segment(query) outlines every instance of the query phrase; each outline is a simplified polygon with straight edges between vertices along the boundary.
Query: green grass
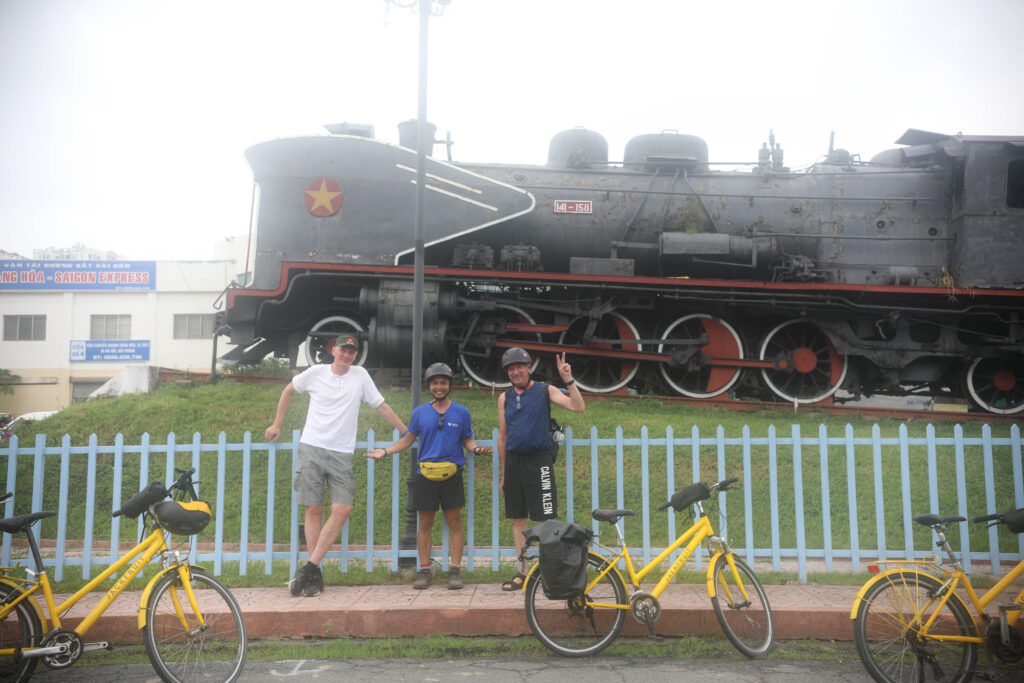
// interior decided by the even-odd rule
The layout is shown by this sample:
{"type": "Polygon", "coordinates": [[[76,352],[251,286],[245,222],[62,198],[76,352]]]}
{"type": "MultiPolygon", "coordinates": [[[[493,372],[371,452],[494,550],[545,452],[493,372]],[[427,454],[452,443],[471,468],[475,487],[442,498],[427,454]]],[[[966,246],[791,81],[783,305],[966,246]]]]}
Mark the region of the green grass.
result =
{"type": "MultiPolygon", "coordinates": [[[[350,638],[249,641],[247,660],[335,660],[411,658],[440,659],[540,658],[557,657],[531,636],[499,638],[481,637],[428,636],[413,638],[388,638],[370,639],[350,638]]],[[[646,639],[620,638],[602,653],[601,657],[697,659],[724,659],[747,661],[724,637],[711,635],[666,638],[664,642],[656,643],[646,639]]],[[[789,640],[780,642],[764,659],[833,662],[858,661],[852,644],[833,641],[789,640]]],[[[107,666],[148,662],[143,647],[139,646],[120,646],[113,652],[89,653],[77,666],[107,666]]]]}
{"type": "MultiPolygon", "coordinates": [[[[574,439],[587,439],[595,429],[601,444],[573,447],[573,517],[588,524],[591,507],[617,507],[621,488],[623,505],[641,511],[643,471],[649,477],[651,496],[648,527],[653,546],[670,542],[668,515],[654,510],[672,491],[693,481],[694,457],[702,480],[716,481],[721,460],[725,476],[748,476],[749,488],[728,493],[728,535],[735,547],[746,545],[745,496],[749,493],[753,510],[751,534],[757,547],[769,547],[773,531],[769,512],[771,451],[767,445],[753,445],[747,468],[742,445],[675,445],[672,455],[673,481],[669,483],[666,432],[688,440],[696,429],[702,439],[711,439],[718,432],[737,440],[747,428],[754,439],[791,440],[795,425],[803,438],[817,437],[822,425],[831,439],[842,436],[849,426],[857,438],[870,440],[876,423],[884,439],[896,439],[901,423],[896,420],[834,415],[813,409],[792,410],[773,407],[741,412],[715,407],[698,407],[660,398],[590,398],[584,415],[555,410],[559,420],[572,427],[574,439]],[[638,440],[645,427],[651,440],[645,469],[638,440]],[[622,438],[621,482],[616,474],[616,439],[622,438]],[[592,501],[596,461],[598,500],[592,501]]],[[[45,420],[27,424],[18,433],[20,448],[33,447],[38,433],[49,447],[65,441],[73,448],[87,447],[93,434],[102,451],[95,456],[94,539],[110,539],[115,439],[119,433],[126,445],[138,445],[146,435],[155,448],[173,438],[179,449],[174,464],[182,468],[192,465],[191,444],[242,443],[247,435],[254,447],[251,460],[248,529],[249,543],[262,542],[266,536],[267,479],[274,478],[274,539],[278,544],[290,541],[291,450],[278,448],[276,469],[271,474],[262,432],[271,423],[285,378],[275,383],[253,384],[226,378],[215,385],[164,383],[149,395],[120,397],[76,404],[45,420]]],[[[226,457],[223,500],[215,498],[216,452],[201,451],[202,492],[223,514],[226,541],[237,541],[241,530],[242,459],[236,450],[226,457]]],[[[877,544],[874,445],[856,445],[853,460],[859,528],[858,543],[868,558],[877,544]]],[[[819,549],[824,543],[821,457],[817,445],[804,445],[800,452],[806,546],[819,549]]],[[[903,513],[899,492],[901,469],[898,444],[879,445],[885,544],[890,548],[903,547],[903,513]]],[[[825,471],[829,483],[832,547],[850,547],[846,447],[829,446],[825,471]]],[[[778,491],[778,541],[781,547],[796,547],[795,469],[792,445],[779,443],[775,455],[778,491]]],[[[491,542],[493,458],[475,458],[473,511],[477,545],[491,542]]],[[[85,527],[89,456],[77,453],[69,458],[68,538],[81,538],[85,527]]],[[[374,461],[374,542],[390,543],[393,459],[374,461]]],[[[470,408],[478,440],[489,441],[497,425],[496,392],[458,388],[453,397],[470,408]]],[[[965,445],[967,515],[986,512],[984,459],[981,445],[965,445]]],[[[911,515],[928,510],[926,446],[917,444],[909,448],[907,463],[912,488],[911,515]]],[[[936,474],[940,488],[938,511],[953,514],[957,509],[953,447],[938,448],[936,474]]],[[[994,451],[995,510],[1014,508],[1014,479],[1007,446],[994,451]]],[[[350,544],[363,544],[366,538],[366,466],[357,466],[357,500],[349,531],[350,544]]],[[[35,457],[19,455],[15,510],[18,515],[30,509],[35,457]]],[[[62,456],[50,454],[41,465],[45,475],[42,509],[56,509],[62,456]]],[[[372,410],[363,408],[360,418],[360,440],[372,429],[377,443],[391,444],[392,429],[372,410]]],[[[140,453],[123,453],[125,472],[120,491],[122,502],[139,490],[140,453]]],[[[293,400],[284,424],[282,442],[291,441],[292,431],[302,427],[308,398],[301,394],[293,400]]],[[[400,416],[409,417],[410,391],[382,385],[384,395],[400,416]]],[[[641,545],[644,520],[640,514],[625,521],[625,532],[633,545],[641,545]]],[[[149,479],[163,479],[166,456],[153,450],[148,457],[149,479]]],[[[933,545],[927,529],[912,525],[916,547],[923,549],[933,545]]],[[[137,540],[136,523],[122,519],[119,537],[124,542],[137,540]]],[[[922,437],[929,425],[923,418],[906,424],[909,438],[922,437]]],[[[1003,552],[1016,551],[1016,537],[1001,529],[998,536],[1003,552]]],[[[987,550],[987,533],[971,528],[972,548],[987,550]]],[[[940,421],[933,425],[938,438],[951,438],[954,424],[940,421]]],[[[981,422],[965,422],[962,429],[968,439],[981,436],[981,422]]],[[[511,546],[510,524],[499,518],[500,544],[511,546]]],[[[42,521],[42,537],[56,537],[56,519],[42,521]]],[[[411,465],[407,451],[398,460],[400,483],[411,465]]],[[[1005,422],[991,427],[994,438],[1005,438],[1011,429],[1005,422]]],[[[564,485],[565,448],[559,456],[559,486],[564,485]]],[[[676,533],[686,527],[686,519],[676,515],[676,533]]],[[[213,541],[213,524],[198,539],[213,541]]],[[[566,517],[569,508],[563,494],[559,510],[566,517]]],[[[244,582],[263,573],[261,564],[244,582]]],[[[435,524],[435,542],[440,542],[440,524],[435,524]]],[[[959,550],[958,529],[950,537],[959,550]]]]}

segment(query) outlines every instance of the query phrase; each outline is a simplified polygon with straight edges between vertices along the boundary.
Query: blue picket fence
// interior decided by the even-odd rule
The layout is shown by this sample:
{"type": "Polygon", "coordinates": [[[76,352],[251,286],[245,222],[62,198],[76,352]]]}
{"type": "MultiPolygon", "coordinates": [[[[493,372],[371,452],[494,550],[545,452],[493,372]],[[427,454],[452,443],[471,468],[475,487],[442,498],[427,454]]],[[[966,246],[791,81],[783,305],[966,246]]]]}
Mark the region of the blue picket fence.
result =
{"type": "MultiPolygon", "coordinates": [[[[867,559],[912,559],[935,553],[930,531],[912,523],[912,515],[924,512],[978,516],[1024,507],[1020,426],[1013,424],[1000,436],[983,424],[978,436],[968,436],[959,424],[950,436],[938,436],[929,424],[923,436],[911,436],[905,425],[885,436],[878,424],[859,436],[849,424],[841,435],[828,434],[825,425],[809,436],[794,424],[787,434],[770,427],[765,435],[753,436],[747,426],[737,435],[727,435],[721,427],[706,436],[695,426],[686,434],[649,435],[647,428],[628,438],[619,427],[612,437],[601,437],[596,428],[578,436],[569,430],[556,469],[562,517],[600,528],[585,512],[597,507],[632,507],[638,516],[625,519],[627,538],[638,545],[630,551],[649,562],[689,523],[670,510],[662,538],[652,538],[652,512],[676,490],[694,481],[740,476],[742,488],[719,500],[719,529],[748,561],[766,563],[778,571],[783,562],[795,562],[800,580],[805,582],[809,563],[816,560],[828,572],[840,562],[857,572],[867,559]],[[640,490],[625,491],[626,469],[640,471],[640,490]]],[[[31,446],[21,446],[15,436],[0,452],[6,461],[4,490],[31,491],[31,511],[41,510],[57,488],[55,534],[44,562],[58,581],[69,567],[80,567],[83,579],[117,559],[126,542],[119,517],[99,525],[97,516],[119,508],[123,498],[152,480],[173,481],[175,465],[196,467],[202,496],[214,506],[214,523],[189,550],[193,561],[210,565],[219,576],[229,561],[244,575],[251,562],[261,563],[269,575],[273,561],[288,561],[293,571],[300,557],[299,528],[301,513],[288,484],[297,464],[298,430],[289,442],[254,442],[248,432],[241,443],[228,443],[223,433],[216,442],[204,442],[200,433],[182,444],[170,433],[164,443],[153,443],[147,434],[138,444],[126,444],[119,434],[114,444],[72,445],[67,435],[55,446],[40,434],[31,446]],[[70,497],[84,498],[84,527],[68,537],[70,497]],[[290,505],[288,530],[275,529],[276,505],[290,505]],[[242,507],[226,523],[229,486],[242,507]],[[250,524],[265,515],[263,538],[251,538],[250,524]],[[97,496],[99,477],[108,496],[97,496]],[[253,474],[265,470],[265,482],[253,474]]],[[[329,553],[346,572],[353,561],[370,567],[384,561],[397,570],[400,557],[415,557],[415,550],[401,550],[408,453],[380,461],[366,459],[366,503],[352,517],[365,514],[365,540],[355,545],[349,537],[351,519],[342,532],[340,548],[329,553]],[[390,508],[390,529],[381,529],[377,506],[390,508]]],[[[488,561],[495,570],[516,552],[498,539],[510,526],[501,516],[496,453],[488,460],[467,460],[466,567],[488,561]]],[[[963,524],[952,534],[969,572],[972,560],[998,566],[1024,557],[1024,540],[1000,528],[963,524]]],[[[357,453],[394,439],[378,439],[372,431],[357,446],[357,453]]],[[[446,528],[433,555],[446,564],[448,535],[446,528]]],[[[12,537],[4,535],[1,562],[11,564],[12,537]]],[[[14,515],[16,501],[7,501],[3,516],[14,515]]],[[[493,446],[497,432],[478,443],[493,446]]],[[[705,560],[702,550],[695,558],[699,569],[705,560]]]]}

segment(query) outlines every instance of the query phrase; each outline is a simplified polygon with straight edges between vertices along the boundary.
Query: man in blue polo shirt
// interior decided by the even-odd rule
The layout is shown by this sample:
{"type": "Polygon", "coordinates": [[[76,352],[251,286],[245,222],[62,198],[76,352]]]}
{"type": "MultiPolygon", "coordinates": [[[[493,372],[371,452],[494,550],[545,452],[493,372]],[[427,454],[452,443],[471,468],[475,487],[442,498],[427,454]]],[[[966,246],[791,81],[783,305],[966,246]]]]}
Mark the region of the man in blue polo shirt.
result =
{"type": "Polygon", "coordinates": [[[449,399],[454,377],[450,367],[443,363],[434,363],[425,371],[425,381],[432,397],[431,401],[414,409],[408,429],[397,442],[385,448],[378,448],[366,453],[367,457],[378,459],[404,450],[420,439],[419,464],[411,490],[412,506],[418,513],[417,544],[420,566],[413,588],[423,590],[431,585],[431,568],[432,528],[436,510],[442,508],[449,530],[450,560],[448,578],[448,589],[461,589],[460,565],[465,542],[461,514],[465,501],[463,470],[465,463],[464,448],[477,455],[491,455],[492,448],[479,446],[474,439],[469,409],[449,399]]]}

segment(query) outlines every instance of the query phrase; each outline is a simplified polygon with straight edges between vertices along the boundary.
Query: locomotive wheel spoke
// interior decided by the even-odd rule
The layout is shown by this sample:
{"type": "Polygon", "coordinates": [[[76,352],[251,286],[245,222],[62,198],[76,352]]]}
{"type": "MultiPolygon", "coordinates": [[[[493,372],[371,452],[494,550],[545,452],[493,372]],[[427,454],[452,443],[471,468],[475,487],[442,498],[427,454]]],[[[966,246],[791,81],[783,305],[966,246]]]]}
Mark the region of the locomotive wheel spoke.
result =
{"type": "MultiPolygon", "coordinates": [[[[681,365],[660,364],[659,369],[667,384],[678,393],[695,398],[711,398],[727,391],[740,379],[741,368],[709,364],[706,359],[742,359],[744,354],[741,340],[734,328],[723,320],[704,314],[692,314],[678,319],[669,325],[660,337],[667,342],[681,340],[698,340],[706,337],[707,343],[701,346],[698,353],[689,357],[689,361],[681,365]]],[[[678,346],[667,343],[658,345],[658,353],[669,353],[679,350],[678,346]]]]}
{"type": "Polygon", "coordinates": [[[814,403],[825,399],[837,390],[845,377],[847,366],[845,357],[838,353],[823,331],[811,323],[800,320],[791,320],[778,325],[766,335],[759,354],[760,360],[785,360],[787,367],[783,369],[765,368],[761,370],[763,379],[772,392],[788,402],[805,403],[814,403]]]}
{"type": "MultiPolygon", "coordinates": [[[[493,346],[494,339],[515,340],[541,342],[541,335],[537,333],[508,331],[504,328],[507,323],[535,324],[535,320],[525,311],[515,306],[500,304],[497,310],[482,314],[477,322],[473,337],[461,353],[459,359],[464,370],[476,381],[484,386],[499,388],[507,388],[511,386],[500,366],[500,358],[503,348],[493,346]]],[[[531,372],[535,370],[540,360],[535,356],[531,368],[531,372]]]]}
{"type": "Polygon", "coordinates": [[[1024,410],[1024,361],[1017,359],[986,359],[978,358],[970,366],[967,373],[967,386],[972,399],[981,407],[987,411],[998,414],[1014,414],[1024,410]]]}
{"type": "MultiPolygon", "coordinates": [[[[595,326],[592,336],[587,337],[586,332],[590,320],[588,316],[581,316],[573,319],[565,332],[560,335],[559,344],[568,347],[574,346],[598,349],[641,351],[642,345],[628,340],[640,340],[640,335],[631,321],[620,313],[611,312],[602,316],[595,326]]],[[[573,354],[570,347],[566,352],[566,359],[573,369],[573,376],[581,390],[596,393],[609,393],[624,387],[635,375],[639,366],[639,362],[615,358],[573,354]]]]}
{"type": "MultiPolygon", "coordinates": [[[[333,362],[332,349],[336,337],[345,334],[352,335],[359,339],[358,334],[365,329],[358,321],[350,317],[339,315],[327,317],[314,324],[307,335],[305,353],[307,361],[310,366],[329,363],[333,362]]],[[[362,366],[366,360],[369,347],[365,339],[360,339],[360,347],[354,365],[362,366]]]]}

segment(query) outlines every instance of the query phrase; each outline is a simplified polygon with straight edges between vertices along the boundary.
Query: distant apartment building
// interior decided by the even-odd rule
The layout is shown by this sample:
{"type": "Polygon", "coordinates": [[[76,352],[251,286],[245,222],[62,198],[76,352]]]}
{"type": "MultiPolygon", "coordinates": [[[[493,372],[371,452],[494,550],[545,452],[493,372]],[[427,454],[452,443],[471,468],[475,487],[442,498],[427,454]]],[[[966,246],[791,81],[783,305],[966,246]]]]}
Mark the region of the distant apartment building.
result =
{"type": "MultiPolygon", "coordinates": [[[[59,409],[83,399],[127,367],[147,366],[209,372],[218,300],[230,282],[245,282],[245,237],[229,240],[217,247],[217,261],[140,261],[87,258],[0,258],[0,308],[3,328],[0,343],[0,366],[18,377],[0,379],[14,394],[0,394],[0,413],[20,413],[59,409]]],[[[58,251],[81,255],[94,252],[78,245],[69,250],[37,250],[36,254],[57,255],[58,251]]]]}

